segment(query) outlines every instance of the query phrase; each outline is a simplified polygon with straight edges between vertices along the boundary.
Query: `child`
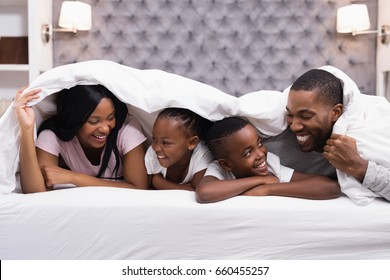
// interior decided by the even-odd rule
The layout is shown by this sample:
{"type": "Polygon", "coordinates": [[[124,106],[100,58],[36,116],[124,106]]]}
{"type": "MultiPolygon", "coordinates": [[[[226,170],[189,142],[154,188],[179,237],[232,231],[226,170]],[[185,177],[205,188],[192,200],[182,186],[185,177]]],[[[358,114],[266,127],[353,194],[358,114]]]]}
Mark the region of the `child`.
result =
{"type": "Polygon", "coordinates": [[[197,201],[202,203],[215,202],[233,197],[241,194],[245,195],[260,196],[275,195],[315,199],[327,199],[339,197],[340,191],[338,183],[325,176],[321,176],[299,173],[290,168],[281,165],[279,159],[276,155],[267,152],[266,147],[261,143],[261,139],[255,127],[247,121],[238,117],[229,117],[215,123],[210,129],[206,138],[206,142],[216,160],[208,168],[204,176],[196,190],[197,201]]]}
{"type": "Polygon", "coordinates": [[[188,109],[178,108],[167,108],[160,112],[153,126],[153,131],[152,144],[147,151],[145,157],[145,163],[151,186],[157,189],[171,189],[194,190],[203,176],[208,166],[213,160],[211,153],[202,141],[202,131],[206,129],[211,123],[188,109]]]}
{"type": "Polygon", "coordinates": [[[39,97],[40,89],[31,90],[22,95],[23,88],[16,95],[14,109],[21,130],[20,145],[20,166],[21,186],[24,193],[30,193],[41,192],[52,189],[54,185],[62,185],[71,184],[79,187],[86,186],[105,186],[147,189],[147,176],[144,164],[144,158],[145,154],[143,144],[146,138],[138,121],[132,116],[128,114],[127,106],[118,99],[115,95],[102,85],[78,85],[69,89],[65,89],[59,92],[56,100],[57,114],[43,122],[39,128],[37,141],[34,143],[34,135],[35,115],[34,110],[26,104],[39,97]]]}

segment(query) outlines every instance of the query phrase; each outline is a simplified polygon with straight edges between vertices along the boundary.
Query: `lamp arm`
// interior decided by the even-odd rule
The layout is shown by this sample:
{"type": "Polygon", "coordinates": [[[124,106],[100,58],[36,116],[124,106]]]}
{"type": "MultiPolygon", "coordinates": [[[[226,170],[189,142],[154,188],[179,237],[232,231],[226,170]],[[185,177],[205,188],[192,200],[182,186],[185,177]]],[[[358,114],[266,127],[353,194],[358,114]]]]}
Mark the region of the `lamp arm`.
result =
{"type": "Polygon", "coordinates": [[[389,44],[390,40],[390,26],[388,25],[382,25],[380,30],[375,30],[357,31],[353,31],[352,34],[354,37],[355,35],[368,34],[377,33],[379,38],[381,39],[381,43],[386,45],[389,44]]]}
{"type": "Polygon", "coordinates": [[[354,36],[358,35],[367,34],[379,33],[379,30],[367,30],[363,31],[353,31],[352,34],[354,36]]]}
{"type": "Polygon", "coordinates": [[[66,28],[52,28],[52,31],[55,32],[70,32],[77,33],[78,29],[77,31],[77,28],[70,29],[66,28]]]}

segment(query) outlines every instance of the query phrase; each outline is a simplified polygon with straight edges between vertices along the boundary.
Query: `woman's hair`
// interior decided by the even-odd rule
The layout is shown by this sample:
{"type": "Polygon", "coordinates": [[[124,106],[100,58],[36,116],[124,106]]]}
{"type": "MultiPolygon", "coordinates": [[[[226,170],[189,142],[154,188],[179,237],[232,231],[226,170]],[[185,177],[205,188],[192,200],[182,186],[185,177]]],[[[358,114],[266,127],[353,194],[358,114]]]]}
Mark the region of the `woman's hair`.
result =
{"type": "Polygon", "coordinates": [[[205,138],[208,130],[212,123],[211,121],[204,118],[195,113],[188,109],[182,108],[170,107],[165,109],[159,113],[157,118],[170,118],[180,122],[181,126],[187,131],[188,135],[193,136],[197,136],[201,139],[205,138]]]}
{"type": "Polygon", "coordinates": [[[226,139],[235,133],[239,131],[250,123],[250,122],[245,119],[235,116],[227,117],[214,123],[209,130],[206,139],[206,143],[215,159],[222,159],[226,157],[228,152],[225,144],[226,139]]]}
{"type": "Polygon", "coordinates": [[[78,132],[88,119],[103,98],[108,98],[112,100],[115,110],[115,126],[111,131],[108,136],[101,166],[101,167],[96,177],[101,177],[107,167],[112,152],[114,152],[116,162],[113,175],[117,177],[120,161],[119,152],[117,146],[117,139],[118,133],[124,122],[128,113],[127,106],[122,102],[110,91],[105,87],[101,85],[78,85],[68,89],[64,89],[58,92],[56,101],[57,109],[57,115],[53,116],[42,123],[38,130],[38,134],[42,131],[47,129],[53,131],[57,137],[63,141],[70,141],[78,132]]]}
{"type": "Polygon", "coordinates": [[[341,80],[329,72],[321,69],[313,69],[308,71],[303,74],[292,84],[291,89],[297,91],[301,90],[306,91],[315,91],[320,101],[328,105],[333,106],[337,104],[343,104],[343,88],[341,80]]]}

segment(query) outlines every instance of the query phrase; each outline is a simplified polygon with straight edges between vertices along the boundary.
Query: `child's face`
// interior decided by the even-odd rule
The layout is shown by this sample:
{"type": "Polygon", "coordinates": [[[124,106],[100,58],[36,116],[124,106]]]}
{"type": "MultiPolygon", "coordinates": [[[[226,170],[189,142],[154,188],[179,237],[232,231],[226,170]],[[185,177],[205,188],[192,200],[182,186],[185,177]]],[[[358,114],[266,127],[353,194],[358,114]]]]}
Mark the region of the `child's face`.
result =
{"type": "Polygon", "coordinates": [[[223,167],[234,174],[236,178],[244,178],[254,176],[261,176],[268,175],[268,166],[266,160],[267,148],[261,144],[261,139],[256,130],[252,125],[248,124],[243,128],[229,137],[225,142],[226,144],[226,150],[229,151],[225,163],[227,165],[223,167]]]}
{"type": "Polygon", "coordinates": [[[175,164],[188,164],[192,151],[196,146],[198,142],[194,141],[194,137],[189,136],[185,129],[181,125],[178,121],[170,118],[157,118],[154,124],[153,129],[153,138],[152,147],[156,154],[158,160],[161,166],[167,168],[175,164]]]}

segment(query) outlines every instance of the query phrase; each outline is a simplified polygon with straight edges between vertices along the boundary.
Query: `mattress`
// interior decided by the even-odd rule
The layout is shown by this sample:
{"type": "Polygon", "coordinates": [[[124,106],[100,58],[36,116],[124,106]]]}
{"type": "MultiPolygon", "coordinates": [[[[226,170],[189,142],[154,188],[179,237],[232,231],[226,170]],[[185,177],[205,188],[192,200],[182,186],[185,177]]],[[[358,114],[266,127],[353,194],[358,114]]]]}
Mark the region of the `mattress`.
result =
{"type": "Polygon", "coordinates": [[[25,194],[12,193],[0,196],[0,259],[6,260],[29,259],[94,260],[172,260],[238,259],[245,260],[263,259],[267,260],[390,259],[390,209],[387,202],[377,199],[365,207],[358,207],[349,199],[343,196],[336,199],[319,201],[282,197],[253,197],[239,196],[218,203],[206,204],[196,203],[194,192],[179,190],[137,190],[102,187],[88,187],[64,189],[45,193],[25,194]]]}

